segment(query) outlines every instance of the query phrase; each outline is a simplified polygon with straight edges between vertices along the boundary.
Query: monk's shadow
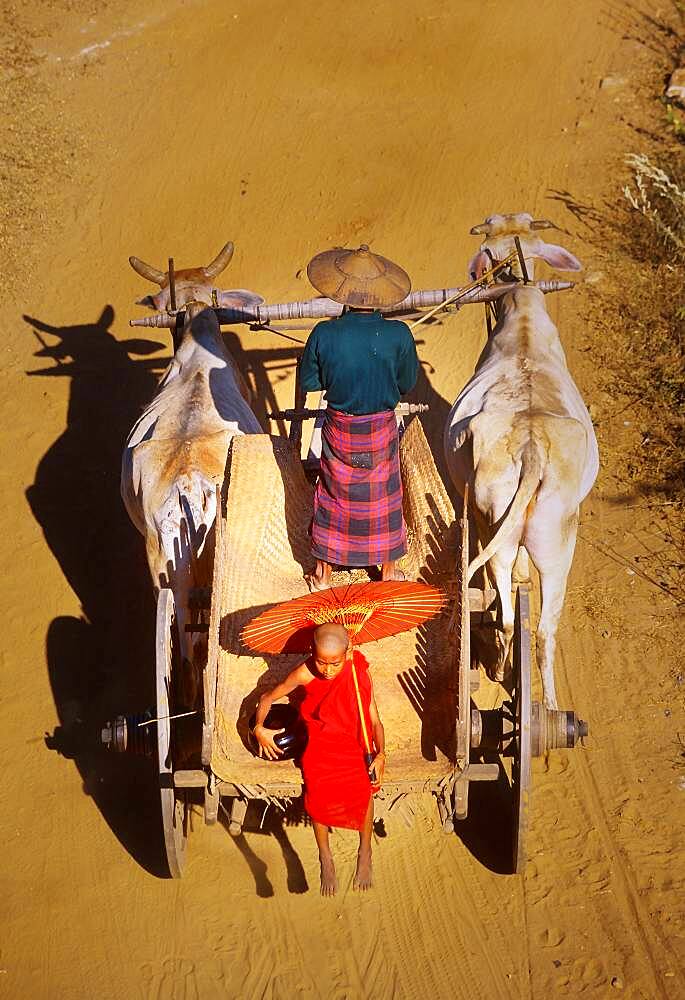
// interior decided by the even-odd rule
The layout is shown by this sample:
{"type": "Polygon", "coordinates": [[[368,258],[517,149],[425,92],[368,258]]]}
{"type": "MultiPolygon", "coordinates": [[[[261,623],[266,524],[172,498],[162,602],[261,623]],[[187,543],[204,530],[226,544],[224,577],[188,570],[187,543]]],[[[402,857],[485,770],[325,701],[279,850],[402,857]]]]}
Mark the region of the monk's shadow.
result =
{"type": "MultiPolygon", "coordinates": [[[[252,753],[253,749],[250,741],[249,726],[250,719],[262,694],[266,693],[282,682],[295,667],[299,663],[304,659],[303,655],[271,657],[264,654],[259,654],[268,664],[268,669],[261,674],[253,688],[249,691],[241,702],[238,719],[235,724],[238,735],[245,749],[252,753]]],[[[299,699],[294,691],[288,698],[288,703],[298,709],[299,699]]],[[[277,766],[280,778],[284,777],[282,771],[285,763],[273,762],[277,766]]],[[[287,767],[299,767],[298,761],[288,760],[287,767]]],[[[269,768],[271,764],[264,762],[265,768],[269,768]]],[[[301,780],[299,773],[295,780],[301,780]]]]}
{"type": "MultiPolygon", "coordinates": [[[[268,873],[268,867],[251,846],[251,841],[255,835],[263,835],[273,837],[279,845],[286,868],[287,887],[290,894],[303,894],[309,891],[309,886],[304,868],[300,859],[288,836],[287,827],[298,825],[309,825],[310,822],[304,811],[302,799],[293,800],[282,812],[260,800],[254,800],[249,804],[241,834],[231,838],[246,862],[254,878],[256,895],[261,898],[271,898],[276,894],[268,873]],[[246,833],[250,838],[249,842],[246,833]]],[[[229,819],[226,809],[222,806],[220,810],[220,821],[228,831],[229,819]]]]}
{"type": "MultiPolygon", "coordinates": [[[[309,890],[302,864],[287,834],[287,827],[309,822],[303,808],[302,797],[292,800],[281,812],[275,804],[266,808],[266,802],[259,800],[250,800],[241,836],[233,839],[253,874],[257,895],[266,899],[274,895],[273,885],[268,877],[266,865],[252,848],[245,835],[261,833],[273,836],[279,844],[286,867],[288,891],[292,893],[302,893],[309,890]]],[[[267,667],[256,680],[254,685],[241,702],[235,722],[235,731],[246,751],[253,753],[248,734],[249,720],[262,693],[271,689],[288,675],[297,663],[302,661],[304,653],[277,654],[259,653],[259,657],[266,663],[267,667]]],[[[241,641],[240,632],[245,624],[273,605],[265,604],[244,609],[225,615],[221,624],[221,645],[223,649],[235,654],[251,656],[256,655],[241,641]]],[[[301,783],[301,776],[297,761],[290,760],[282,763],[263,761],[265,771],[272,767],[271,779],[279,781],[301,783]]],[[[228,828],[228,815],[222,803],[222,821],[228,828]]],[[[295,705],[299,701],[294,692],[289,700],[295,705]]]]}
{"type": "Polygon", "coordinates": [[[40,346],[34,356],[50,364],[27,372],[29,377],[70,379],[70,391],[66,427],[39,462],[26,498],[46,541],[81,606],[80,617],[59,615],[47,626],[46,658],[59,723],[45,745],[73,760],[81,776],[85,793],[90,795],[113,832],[133,857],[150,872],[162,875],[163,848],[157,783],[149,760],[105,753],[100,746],[99,727],[120,712],[139,711],[154,703],[154,603],[142,541],[129,522],[118,491],[121,456],[128,431],[154,393],[160,372],[168,365],[169,357],[147,357],[166,345],[146,340],[118,340],[110,330],[115,311],[107,305],[95,321],[59,327],[25,316],[40,346]]]}
{"type": "MultiPolygon", "coordinates": [[[[243,643],[239,633],[242,627],[265,611],[273,607],[273,604],[265,604],[238,611],[227,615],[221,621],[221,645],[224,650],[240,656],[258,656],[266,665],[267,669],[260,674],[253,686],[242,699],[235,725],[236,732],[244,748],[249,752],[253,752],[249,737],[249,721],[262,694],[271,690],[285,679],[298,663],[302,663],[307,653],[297,653],[273,654],[261,652],[256,654],[243,643]]],[[[292,704],[297,705],[298,700],[294,692],[288,699],[292,704]]]]}

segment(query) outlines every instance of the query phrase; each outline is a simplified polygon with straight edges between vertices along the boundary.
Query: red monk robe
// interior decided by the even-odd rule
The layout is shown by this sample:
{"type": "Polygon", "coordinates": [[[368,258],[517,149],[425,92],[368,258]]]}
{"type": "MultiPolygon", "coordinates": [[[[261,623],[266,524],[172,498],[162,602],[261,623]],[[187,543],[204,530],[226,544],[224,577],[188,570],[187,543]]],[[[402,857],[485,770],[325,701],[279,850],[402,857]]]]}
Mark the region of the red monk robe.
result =
{"type": "MultiPolygon", "coordinates": [[[[368,809],[372,788],[364,758],[365,748],[352,672],[352,661],[348,659],[336,677],[329,681],[317,676],[302,689],[300,712],[308,732],[308,743],[301,760],[305,791],[304,801],[306,810],[312,820],[333,827],[361,830],[368,809]]],[[[369,665],[363,654],[354,648],[353,655],[369,741],[372,737],[370,709],[372,687],[368,673],[369,665]]]]}

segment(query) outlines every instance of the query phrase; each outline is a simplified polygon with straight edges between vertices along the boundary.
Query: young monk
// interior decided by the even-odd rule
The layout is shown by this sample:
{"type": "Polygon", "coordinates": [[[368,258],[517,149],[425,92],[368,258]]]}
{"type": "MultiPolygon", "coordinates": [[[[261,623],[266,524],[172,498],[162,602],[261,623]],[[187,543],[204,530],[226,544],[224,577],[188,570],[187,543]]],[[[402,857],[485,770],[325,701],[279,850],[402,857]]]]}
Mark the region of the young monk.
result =
{"type": "Polygon", "coordinates": [[[349,659],[349,635],[343,626],[331,623],[318,626],[314,632],[312,654],[306,661],[295,668],[285,680],[260,698],[256,714],[254,733],[258,743],[260,756],[277,760],[281,752],[274,742],[275,731],[264,728],[263,722],[273,702],[299,688],[300,712],[308,733],[308,743],[301,760],[305,793],[305,807],[312,821],[319,853],[322,896],[333,896],[337,890],[337,878],[329,841],[329,827],[356,829],[360,835],[357,865],[353,885],[357,890],[368,890],[372,884],[372,847],[373,799],[370,772],[375,772],[374,789],[382,783],[385,765],[384,730],[378,713],[366,659],[356,648],[349,659]],[[352,662],[356,671],[368,736],[374,750],[374,758],[369,772],[365,762],[365,748],[352,672],[352,662]]]}

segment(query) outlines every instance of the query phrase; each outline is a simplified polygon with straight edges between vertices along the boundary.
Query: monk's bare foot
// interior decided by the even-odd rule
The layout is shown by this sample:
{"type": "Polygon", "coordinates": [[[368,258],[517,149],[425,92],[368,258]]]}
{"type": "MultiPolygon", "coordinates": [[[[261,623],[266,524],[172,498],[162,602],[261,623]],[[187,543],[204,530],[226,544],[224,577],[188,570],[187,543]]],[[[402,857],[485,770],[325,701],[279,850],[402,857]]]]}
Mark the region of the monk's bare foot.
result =
{"type": "Polygon", "coordinates": [[[337,879],[334,861],[332,855],[320,855],[320,867],[321,871],[320,890],[321,895],[327,897],[334,896],[337,891],[337,879]]]}
{"type": "Polygon", "coordinates": [[[353,889],[361,891],[366,891],[372,887],[372,855],[371,848],[364,849],[360,849],[358,853],[357,867],[353,882],[353,889]]]}
{"type": "Polygon", "coordinates": [[[386,575],[385,572],[382,576],[383,582],[406,582],[407,578],[405,573],[399,569],[394,569],[386,575]]]}

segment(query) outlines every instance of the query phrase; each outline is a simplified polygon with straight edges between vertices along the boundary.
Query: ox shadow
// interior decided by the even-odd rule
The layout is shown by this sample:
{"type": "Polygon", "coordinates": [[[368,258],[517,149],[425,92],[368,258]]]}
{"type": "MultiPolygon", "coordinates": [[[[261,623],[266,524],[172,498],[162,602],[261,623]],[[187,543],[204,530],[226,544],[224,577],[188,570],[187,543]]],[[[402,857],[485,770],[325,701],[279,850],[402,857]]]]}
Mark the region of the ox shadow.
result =
{"type": "MultiPolygon", "coordinates": [[[[158,354],[167,344],[141,339],[118,340],[111,331],[115,311],[107,305],[95,321],[57,327],[28,316],[23,317],[39,345],[34,356],[46,364],[27,372],[28,377],[70,379],[67,426],[40,460],[26,497],[47,543],[82,608],[81,616],[57,616],[49,625],[46,638],[46,658],[59,724],[46,738],[46,747],[73,760],[82,778],[84,792],[91,797],[121,844],[142,867],[160,877],[166,875],[157,782],[150,760],[108,753],[100,747],[100,725],[118,714],[138,713],[154,703],[154,598],[142,539],[131,525],[121,499],[119,485],[122,452],[130,429],[155,394],[159,378],[171,359],[158,354]]],[[[269,380],[271,362],[276,366],[277,378],[296,363],[298,349],[243,351],[238,336],[228,333],[225,340],[243,374],[252,380],[256,395],[255,412],[268,430],[267,410],[277,408],[269,380]]]]}
{"type": "Polygon", "coordinates": [[[47,667],[60,724],[46,738],[47,747],[73,759],[83,781],[84,792],[91,796],[113,832],[132,856],[151,873],[162,875],[163,844],[156,783],[150,761],[125,755],[109,755],[99,747],[100,724],[120,712],[140,711],[154,702],[154,606],[143,544],[129,522],[119,495],[119,471],[123,446],[130,427],[153,394],[160,374],[170,358],[147,358],[165,345],[147,340],[118,341],[110,330],[115,311],[108,305],[94,322],[58,327],[25,316],[41,347],[34,356],[51,364],[26,373],[32,377],[70,379],[67,426],[38,463],[33,483],[26,492],[29,506],[82,609],[81,617],[58,616],[49,624],[46,640],[47,667]]]}

